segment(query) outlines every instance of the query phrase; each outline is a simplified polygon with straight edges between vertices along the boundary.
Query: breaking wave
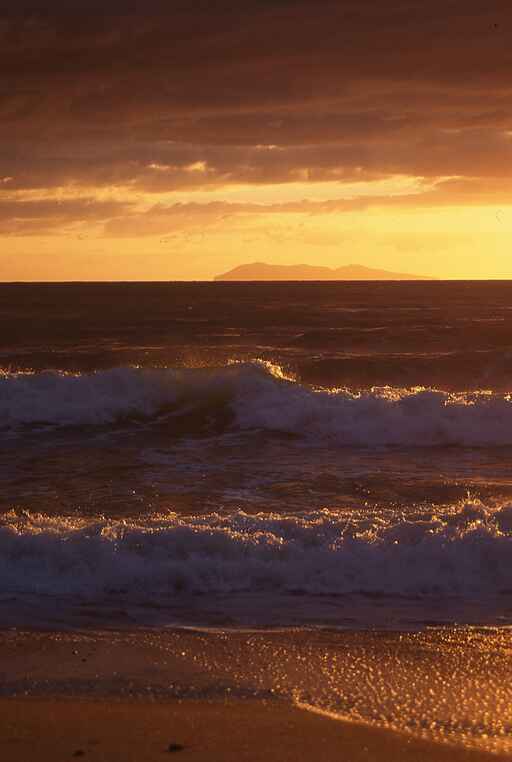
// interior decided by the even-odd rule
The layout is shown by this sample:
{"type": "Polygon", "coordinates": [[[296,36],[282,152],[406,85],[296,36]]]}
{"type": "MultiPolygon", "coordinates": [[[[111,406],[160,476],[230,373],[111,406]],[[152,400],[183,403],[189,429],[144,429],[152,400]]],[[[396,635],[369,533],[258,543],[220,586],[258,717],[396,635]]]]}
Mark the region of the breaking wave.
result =
{"type": "Polygon", "coordinates": [[[210,514],[196,517],[171,514],[135,521],[57,517],[9,512],[0,519],[0,593],[75,594],[93,596],[115,593],[143,595],[147,601],[162,595],[171,599],[179,593],[214,593],[261,592],[336,595],[358,593],[410,596],[450,596],[475,597],[512,592],[512,505],[491,508],[474,501],[416,521],[361,517],[347,520],[347,516],[326,510],[297,514],[210,514]]]}
{"type": "Polygon", "coordinates": [[[382,388],[360,393],[339,389],[325,390],[302,385],[285,377],[280,369],[269,364],[257,363],[236,363],[220,368],[147,369],[124,368],[79,375],[54,372],[34,373],[5,373],[0,376],[0,428],[15,430],[27,426],[49,425],[60,426],[110,425],[115,423],[151,419],[165,420],[172,431],[173,416],[190,417],[190,435],[200,415],[202,420],[221,419],[224,426],[237,430],[262,430],[283,432],[315,440],[330,441],[334,444],[371,447],[385,445],[424,446],[497,446],[512,445],[512,400],[510,396],[486,392],[455,394],[429,389],[404,389],[382,388]]]}

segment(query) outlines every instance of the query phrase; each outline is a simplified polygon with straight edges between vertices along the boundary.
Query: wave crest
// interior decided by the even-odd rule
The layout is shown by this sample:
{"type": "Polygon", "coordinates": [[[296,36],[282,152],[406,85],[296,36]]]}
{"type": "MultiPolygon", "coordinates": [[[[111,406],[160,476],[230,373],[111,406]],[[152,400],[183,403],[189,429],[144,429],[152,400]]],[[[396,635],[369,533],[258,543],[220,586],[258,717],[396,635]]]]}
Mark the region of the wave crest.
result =
{"type": "Polygon", "coordinates": [[[179,592],[208,593],[258,592],[320,594],[364,593],[409,596],[442,596],[483,597],[512,591],[512,504],[493,509],[477,502],[455,507],[441,515],[432,514],[420,520],[389,521],[382,518],[349,517],[325,510],[292,515],[238,513],[227,516],[220,514],[182,517],[176,514],[139,521],[92,519],[6,514],[0,521],[0,592],[9,593],[102,595],[114,592],[144,596],[147,601],[162,595],[172,598],[179,592]]]}
{"type": "Polygon", "coordinates": [[[149,369],[121,368],[89,374],[75,375],[52,372],[33,374],[3,374],[0,378],[0,428],[13,430],[28,425],[74,426],[115,424],[122,421],[150,419],[167,415],[170,428],[173,415],[190,416],[192,427],[198,410],[205,418],[222,416],[225,425],[238,430],[260,429],[290,433],[312,440],[329,441],[338,445],[367,446],[395,445],[414,446],[495,446],[512,445],[512,402],[510,396],[487,392],[455,394],[428,389],[399,389],[383,388],[361,393],[337,389],[331,390],[315,389],[289,380],[278,367],[262,363],[236,363],[220,368],[149,369]]]}

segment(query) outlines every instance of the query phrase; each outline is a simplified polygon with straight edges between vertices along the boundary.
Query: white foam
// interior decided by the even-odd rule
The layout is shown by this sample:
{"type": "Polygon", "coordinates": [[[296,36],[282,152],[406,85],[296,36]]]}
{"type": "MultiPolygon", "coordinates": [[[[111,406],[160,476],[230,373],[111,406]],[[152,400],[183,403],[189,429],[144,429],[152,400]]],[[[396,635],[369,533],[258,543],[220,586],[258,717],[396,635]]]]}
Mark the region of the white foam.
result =
{"type": "Polygon", "coordinates": [[[285,379],[279,369],[259,363],[229,365],[219,369],[153,369],[121,368],[89,374],[75,375],[48,372],[36,374],[4,374],[0,376],[0,428],[15,429],[25,425],[46,424],[62,426],[77,425],[106,425],[132,418],[151,418],[166,411],[191,412],[197,409],[214,413],[225,411],[234,430],[259,429],[292,433],[311,441],[326,440],[338,445],[367,446],[397,445],[414,446],[495,446],[512,445],[512,402],[510,396],[487,393],[453,394],[432,390],[401,390],[385,388],[357,395],[346,390],[316,390],[285,379]]]}
{"type": "Polygon", "coordinates": [[[362,518],[348,523],[346,515],[325,511],[292,515],[235,513],[185,517],[175,514],[138,521],[77,519],[8,513],[0,522],[0,593],[77,594],[95,597],[118,591],[150,601],[157,596],[171,601],[180,593],[236,593],[240,592],[301,593],[308,595],[362,593],[407,596],[458,596],[476,598],[512,591],[512,505],[493,509],[478,503],[455,507],[440,517],[433,514],[417,521],[362,518]]]}

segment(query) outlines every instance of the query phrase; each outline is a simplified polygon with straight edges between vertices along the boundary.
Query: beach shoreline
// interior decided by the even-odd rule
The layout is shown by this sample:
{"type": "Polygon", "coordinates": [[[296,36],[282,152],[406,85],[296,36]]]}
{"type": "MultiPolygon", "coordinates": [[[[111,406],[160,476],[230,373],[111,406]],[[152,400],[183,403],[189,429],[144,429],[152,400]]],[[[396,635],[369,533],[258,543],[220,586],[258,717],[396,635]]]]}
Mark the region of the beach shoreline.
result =
{"type": "MultiPolygon", "coordinates": [[[[0,631],[0,759],[4,762],[26,762],[35,755],[40,762],[64,760],[76,755],[93,760],[158,760],[175,743],[189,760],[326,760],[409,762],[466,762],[508,758],[506,695],[509,637],[506,631],[462,630],[447,629],[421,633],[279,630],[273,631],[180,629],[135,631],[23,631],[14,629],[0,631]],[[505,693],[501,704],[497,700],[491,724],[497,736],[487,739],[478,728],[478,716],[473,714],[474,726],[460,734],[441,724],[434,733],[428,726],[428,715],[443,718],[443,702],[455,706],[473,679],[479,680],[482,707],[496,689],[499,673],[505,693]],[[409,681],[412,693],[420,694],[426,675],[431,675],[431,706],[418,711],[417,705],[405,702],[409,681]],[[372,692],[384,698],[392,692],[396,702],[394,719],[386,722],[385,713],[391,711],[390,704],[380,704],[380,720],[370,702],[372,692]],[[409,724],[396,725],[403,712],[409,712],[409,724]],[[350,695],[355,711],[341,711],[350,695]],[[459,663],[467,664],[467,677],[457,671],[459,663]],[[356,715],[365,706],[371,721],[356,715]],[[351,684],[348,673],[352,669],[356,682],[351,684]],[[497,671],[489,671],[490,659],[497,671]]],[[[471,718],[471,703],[460,717],[471,718]]]]}

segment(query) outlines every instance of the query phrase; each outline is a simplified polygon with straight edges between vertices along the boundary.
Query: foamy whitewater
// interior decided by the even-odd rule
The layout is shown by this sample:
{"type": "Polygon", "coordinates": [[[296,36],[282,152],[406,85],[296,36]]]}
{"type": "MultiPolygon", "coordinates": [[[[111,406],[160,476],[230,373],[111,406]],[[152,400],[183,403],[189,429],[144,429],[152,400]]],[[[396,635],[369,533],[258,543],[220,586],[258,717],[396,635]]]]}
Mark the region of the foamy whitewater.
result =
{"type": "Polygon", "coordinates": [[[512,504],[491,510],[480,503],[469,503],[419,521],[394,522],[358,517],[354,519],[324,510],[307,514],[287,515],[238,513],[227,516],[216,514],[189,517],[174,515],[147,518],[144,522],[75,519],[11,513],[4,516],[0,529],[0,593],[69,593],[91,596],[114,592],[144,594],[149,602],[154,594],[172,597],[184,592],[219,593],[268,591],[314,595],[361,593],[406,596],[476,596],[512,594],[512,504]]]}
{"type": "Polygon", "coordinates": [[[333,284],[133,284],[3,287],[0,356],[0,595],[7,604],[0,615],[14,626],[21,611],[23,623],[49,622],[60,607],[60,622],[77,623],[71,607],[78,602],[103,610],[102,616],[137,615],[139,621],[211,623],[212,617],[261,626],[291,622],[372,627],[385,612],[397,627],[434,621],[510,622],[512,515],[512,384],[508,385],[512,291],[504,284],[333,284]]]}
{"type": "Polygon", "coordinates": [[[512,396],[488,392],[455,394],[431,389],[401,389],[385,388],[359,393],[341,389],[326,390],[304,386],[285,377],[281,368],[267,363],[255,362],[210,369],[162,369],[120,368],[88,374],[38,373],[4,373],[0,378],[0,428],[13,430],[23,426],[79,426],[104,425],[128,421],[158,418],[160,423],[167,416],[172,433],[172,417],[200,411],[203,415],[224,413],[226,428],[243,430],[258,429],[293,434],[311,440],[330,440],[333,444],[371,447],[386,445],[429,446],[493,446],[512,445],[512,396]]]}

